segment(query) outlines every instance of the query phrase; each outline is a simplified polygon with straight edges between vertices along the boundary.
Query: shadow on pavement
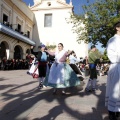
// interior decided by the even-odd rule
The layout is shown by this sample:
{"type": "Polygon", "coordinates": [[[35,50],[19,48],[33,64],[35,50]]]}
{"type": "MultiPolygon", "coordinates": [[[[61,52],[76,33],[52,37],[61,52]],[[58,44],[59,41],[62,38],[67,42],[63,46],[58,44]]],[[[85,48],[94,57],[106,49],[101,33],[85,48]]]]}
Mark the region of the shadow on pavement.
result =
{"type": "Polygon", "coordinates": [[[0,77],[0,81],[4,81],[8,79],[4,79],[3,76],[1,79],[0,77]]]}
{"type": "MultiPolygon", "coordinates": [[[[0,120],[29,120],[29,118],[25,118],[25,114],[26,116],[35,109],[35,107],[39,106],[39,104],[42,104],[41,101],[44,100],[48,103],[52,103],[55,100],[59,103],[48,111],[48,114],[43,116],[40,118],[35,118],[32,120],[53,120],[57,119],[57,115],[58,116],[63,113],[64,113],[64,110],[68,115],[69,113],[70,118],[74,118],[70,120],[102,120],[102,115],[106,114],[107,112],[106,108],[104,108],[104,104],[105,100],[104,101],[105,96],[105,92],[106,84],[102,84],[98,85],[98,89],[102,92],[100,94],[96,94],[96,92],[88,93],[86,93],[83,89],[82,87],[81,89],[75,88],[77,87],[67,89],[67,92],[70,92],[70,94],[63,96],[60,94],[54,96],[52,93],[53,89],[49,89],[39,90],[36,88],[34,88],[28,91],[20,93],[21,94],[12,94],[11,92],[16,90],[19,88],[23,89],[22,88],[23,86],[27,86],[34,83],[38,81],[31,81],[33,82],[28,82],[28,83],[13,87],[15,86],[3,86],[6,87],[12,87],[11,89],[1,94],[4,96],[4,100],[11,101],[7,103],[0,112],[0,120]],[[75,110],[69,107],[65,100],[69,97],[74,96],[78,96],[80,100],[83,97],[91,95],[91,94],[95,97],[99,98],[95,108],[93,107],[90,112],[86,113],[82,113],[78,110],[75,110]]],[[[88,101],[88,103],[86,102],[87,105],[89,103],[89,100],[85,100],[88,101]]],[[[107,116],[104,120],[108,120],[107,116]]],[[[41,110],[43,109],[45,108],[41,108],[41,110]]],[[[65,119],[63,118],[63,120],[67,120],[65,119]]],[[[39,111],[38,113],[40,114],[39,111]]]]}

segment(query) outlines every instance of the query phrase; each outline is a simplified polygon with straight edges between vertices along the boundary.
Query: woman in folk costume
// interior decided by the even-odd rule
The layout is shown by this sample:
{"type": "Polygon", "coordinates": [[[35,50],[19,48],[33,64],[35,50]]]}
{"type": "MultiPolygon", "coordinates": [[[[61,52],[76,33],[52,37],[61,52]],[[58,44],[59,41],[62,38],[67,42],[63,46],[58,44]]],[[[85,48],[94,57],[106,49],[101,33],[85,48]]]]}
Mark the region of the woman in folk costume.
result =
{"type": "Polygon", "coordinates": [[[96,66],[99,61],[100,55],[98,53],[95,45],[92,45],[91,47],[91,51],[89,52],[88,59],[90,74],[90,78],[89,79],[86,87],[85,90],[89,92],[91,91],[95,91],[96,87],[97,73],[96,66]],[[92,90],[91,88],[92,86],[92,90]]]}
{"type": "Polygon", "coordinates": [[[37,48],[41,49],[37,52],[35,52],[34,53],[33,48],[32,46],[31,53],[33,54],[37,57],[38,61],[38,68],[39,76],[38,81],[39,79],[39,88],[43,88],[43,82],[45,78],[48,65],[47,66],[48,59],[48,55],[45,51],[45,47],[46,48],[44,44],[43,44],[37,48]]]}
{"type": "Polygon", "coordinates": [[[114,26],[114,28],[116,32],[116,34],[111,38],[109,40],[107,44],[107,54],[110,61],[111,62],[108,74],[107,81],[106,90],[105,105],[107,106],[109,113],[109,119],[112,120],[117,120],[117,118],[120,114],[119,115],[120,111],[120,22],[117,22],[114,26]]]}
{"type": "Polygon", "coordinates": [[[76,86],[80,84],[80,80],[77,77],[75,73],[69,65],[70,64],[66,64],[66,60],[67,56],[71,53],[69,53],[64,50],[63,49],[63,45],[64,44],[60,43],[58,45],[58,51],[54,53],[51,52],[47,50],[48,53],[55,56],[55,61],[52,65],[48,75],[46,75],[46,79],[45,79],[44,83],[46,86],[50,86],[54,88],[53,94],[56,94],[57,89],[56,88],[63,88],[62,93],[63,94],[65,94],[64,88],[74,86],[76,86]]]}
{"type": "Polygon", "coordinates": [[[28,72],[27,70],[27,74],[28,74],[32,75],[34,72],[36,68],[38,63],[36,57],[35,59],[35,55],[32,61],[31,66],[29,70],[28,72]]]}

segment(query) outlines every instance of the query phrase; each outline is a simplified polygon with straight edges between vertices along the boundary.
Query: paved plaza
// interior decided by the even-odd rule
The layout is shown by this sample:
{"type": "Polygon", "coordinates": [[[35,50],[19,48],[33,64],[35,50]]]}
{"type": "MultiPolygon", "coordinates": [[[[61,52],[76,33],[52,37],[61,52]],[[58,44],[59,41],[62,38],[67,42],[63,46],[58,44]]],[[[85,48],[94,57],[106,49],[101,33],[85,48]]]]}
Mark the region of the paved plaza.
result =
{"type": "Polygon", "coordinates": [[[66,94],[64,97],[59,90],[56,96],[52,94],[53,88],[48,87],[41,90],[37,88],[38,86],[38,82],[36,79],[32,79],[32,77],[26,74],[26,70],[17,70],[15,71],[0,71],[0,120],[108,120],[107,110],[105,106],[104,105],[105,97],[106,77],[107,76],[104,76],[98,77],[97,85],[97,89],[95,92],[91,92],[87,93],[84,91],[85,85],[87,81],[87,77],[85,80],[85,84],[78,87],[77,87],[66,89],[66,94]]]}

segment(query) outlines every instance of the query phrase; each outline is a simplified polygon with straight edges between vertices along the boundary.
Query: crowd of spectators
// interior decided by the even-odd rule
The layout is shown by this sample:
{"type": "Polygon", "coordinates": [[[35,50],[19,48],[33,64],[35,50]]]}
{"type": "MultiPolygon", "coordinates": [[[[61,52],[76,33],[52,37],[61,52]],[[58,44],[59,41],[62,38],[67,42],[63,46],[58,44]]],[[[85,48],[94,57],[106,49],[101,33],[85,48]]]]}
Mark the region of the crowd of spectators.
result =
{"type": "MultiPolygon", "coordinates": [[[[29,69],[31,66],[33,59],[36,58],[33,54],[27,54],[26,57],[26,59],[9,59],[7,60],[5,56],[3,59],[0,59],[0,70],[16,70],[29,69]]],[[[54,60],[54,57],[50,56],[49,65],[50,67],[53,62],[54,60]]]]}
{"type": "MultiPolygon", "coordinates": [[[[110,64],[109,62],[104,62],[106,63],[103,62],[98,64],[97,65],[96,67],[97,73],[98,76],[103,76],[108,74],[108,72],[110,64]]],[[[89,64],[85,64],[83,60],[83,63],[81,60],[81,62],[77,64],[81,71],[84,72],[88,72],[85,74],[89,75],[89,64]]]]}
{"type": "Polygon", "coordinates": [[[16,70],[25,69],[29,69],[30,65],[32,61],[32,58],[27,58],[26,56],[26,59],[8,59],[8,61],[5,57],[2,59],[0,59],[0,70],[16,70]]]}
{"type": "MultiPolygon", "coordinates": [[[[28,55],[27,54],[26,59],[8,59],[8,61],[5,57],[2,59],[0,59],[0,70],[16,70],[25,69],[29,69],[32,63],[32,59],[33,60],[35,56],[31,55],[28,55]]],[[[109,63],[104,62],[106,63],[101,62],[103,63],[98,64],[97,67],[98,75],[100,76],[107,75],[107,73],[109,69],[109,63]]],[[[81,58],[80,57],[80,61],[76,63],[77,67],[79,68],[81,72],[85,72],[87,70],[89,73],[89,65],[87,63],[87,57],[83,58],[85,59],[81,58]]],[[[53,63],[54,59],[55,58],[49,57],[51,58],[49,62],[50,65],[53,63]]],[[[65,61],[69,64],[71,64],[67,61],[65,61]]]]}

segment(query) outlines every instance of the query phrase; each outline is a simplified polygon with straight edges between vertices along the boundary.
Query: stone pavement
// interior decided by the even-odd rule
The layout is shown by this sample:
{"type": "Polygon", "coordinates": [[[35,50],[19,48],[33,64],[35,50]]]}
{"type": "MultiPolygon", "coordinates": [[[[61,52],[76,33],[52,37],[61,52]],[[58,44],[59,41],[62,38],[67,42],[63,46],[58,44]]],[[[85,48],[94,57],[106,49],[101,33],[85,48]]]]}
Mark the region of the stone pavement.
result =
{"type": "MultiPolygon", "coordinates": [[[[0,71],[0,120],[108,120],[107,110],[105,106],[104,107],[105,97],[106,77],[107,76],[102,76],[98,78],[97,86],[97,90],[95,92],[91,92],[87,93],[84,91],[85,85],[78,87],[70,88],[66,90],[68,95],[62,96],[59,89],[57,95],[52,95],[53,88],[48,87],[41,90],[38,89],[38,82],[36,79],[32,79],[32,77],[26,74],[26,70],[18,70],[14,71],[0,71]]],[[[84,79],[85,83],[88,81],[84,79]]]]}

